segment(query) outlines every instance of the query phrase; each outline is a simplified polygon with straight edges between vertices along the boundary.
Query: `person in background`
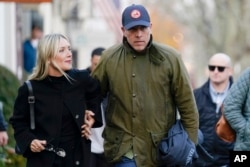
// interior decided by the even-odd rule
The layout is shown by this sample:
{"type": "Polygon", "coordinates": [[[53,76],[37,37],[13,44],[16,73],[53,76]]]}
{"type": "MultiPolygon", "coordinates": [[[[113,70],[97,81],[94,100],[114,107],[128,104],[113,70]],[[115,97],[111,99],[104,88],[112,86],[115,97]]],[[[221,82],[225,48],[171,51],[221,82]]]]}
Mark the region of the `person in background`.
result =
{"type": "Polygon", "coordinates": [[[89,67],[87,69],[90,74],[96,67],[99,62],[99,61],[101,57],[102,52],[106,49],[102,47],[98,47],[94,49],[93,49],[91,53],[91,63],[89,67]]]}
{"type": "Polygon", "coordinates": [[[30,110],[28,100],[29,92],[26,83],[20,86],[14,105],[14,111],[9,121],[14,130],[14,135],[17,145],[16,150],[25,157],[27,158],[27,167],[68,167],[89,166],[89,159],[91,153],[89,135],[91,135],[90,128],[94,126],[98,127],[102,126],[101,107],[100,109],[101,99],[100,85],[97,80],[93,79],[89,74],[87,70],[72,69],[72,55],[71,46],[67,37],[61,34],[48,34],[39,41],[38,48],[38,57],[37,64],[29,78],[32,86],[35,99],[34,108],[35,118],[35,129],[30,129],[30,110]]]}
{"type": "Polygon", "coordinates": [[[249,129],[250,119],[250,68],[246,68],[240,75],[237,80],[232,86],[227,95],[224,101],[224,113],[225,117],[233,129],[235,130],[236,134],[236,139],[234,149],[234,151],[250,151],[250,133],[249,129]]]}
{"type": "MultiPolygon", "coordinates": [[[[105,116],[104,114],[107,103],[107,98],[103,98],[103,100],[101,106],[103,122],[103,126],[99,128],[92,128],[91,131],[90,139],[91,141],[91,149],[92,155],[89,161],[90,161],[90,167],[111,167],[112,165],[108,163],[104,155],[104,147],[103,149],[104,140],[102,136],[103,130],[105,126],[105,116]]],[[[102,47],[98,47],[94,49],[93,48],[91,55],[91,64],[87,69],[89,72],[90,73],[94,70],[99,62],[102,52],[106,49],[102,47]]]]}
{"type": "Polygon", "coordinates": [[[199,127],[204,136],[204,140],[202,145],[208,152],[208,153],[214,157],[214,161],[205,161],[202,159],[198,159],[194,164],[194,166],[201,167],[225,167],[229,165],[229,152],[233,147],[233,143],[227,143],[221,140],[217,135],[215,131],[215,127],[221,115],[220,108],[233,82],[232,73],[233,73],[231,60],[229,56],[223,53],[215,53],[210,59],[208,64],[209,76],[208,80],[200,87],[194,90],[194,93],[199,113],[199,127]]]}
{"type": "Polygon", "coordinates": [[[194,98],[189,76],[179,53],[171,47],[154,42],[152,37],[151,30],[152,26],[149,15],[144,6],[134,4],[125,8],[122,14],[122,25],[123,39],[122,43],[113,46],[105,50],[98,65],[91,75],[100,81],[103,95],[108,94],[108,103],[106,111],[106,125],[103,133],[104,141],[104,149],[105,157],[117,167],[149,167],[162,165],[157,158],[157,145],[176,121],[177,110],[179,111],[181,120],[191,140],[197,144],[198,123],[198,113],[194,98]]]}
{"type": "Polygon", "coordinates": [[[25,80],[26,80],[27,76],[31,74],[34,67],[35,67],[36,59],[36,53],[37,47],[39,40],[43,35],[43,30],[41,26],[36,24],[33,24],[31,30],[31,34],[30,38],[25,40],[23,44],[23,64],[25,80]]]}
{"type": "Polygon", "coordinates": [[[6,121],[5,120],[3,113],[3,104],[0,100],[0,146],[4,146],[8,144],[8,139],[9,137],[7,131],[7,125],[8,125],[6,121]]]}

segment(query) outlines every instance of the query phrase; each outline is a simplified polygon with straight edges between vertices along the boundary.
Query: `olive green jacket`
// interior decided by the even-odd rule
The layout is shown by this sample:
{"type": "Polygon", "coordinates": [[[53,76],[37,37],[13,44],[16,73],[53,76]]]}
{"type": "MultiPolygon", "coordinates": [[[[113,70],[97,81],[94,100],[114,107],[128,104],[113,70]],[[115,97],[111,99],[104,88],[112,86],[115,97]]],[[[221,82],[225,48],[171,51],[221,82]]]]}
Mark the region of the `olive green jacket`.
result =
{"type": "Polygon", "coordinates": [[[140,167],[154,167],[158,165],[156,157],[157,146],[159,142],[166,134],[169,128],[174,124],[176,117],[176,111],[178,110],[180,114],[182,122],[190,137],[197,144],[198,118],[198,114],[188,74],[179,54],[173,49],[166,46],[155,43],[151,43],[144,53],[137,53],[125,44],[116,45],[104,51],[100,61],[95,71],[91,75],[100,81],[102,90],[104,94],[109,92],[109,99],[106,111],[106,126],[103,135],[105,140],[104,145],[105,154],[109,161],[113,162],[117,161],[132,148],[137,166],[140,167]]]}

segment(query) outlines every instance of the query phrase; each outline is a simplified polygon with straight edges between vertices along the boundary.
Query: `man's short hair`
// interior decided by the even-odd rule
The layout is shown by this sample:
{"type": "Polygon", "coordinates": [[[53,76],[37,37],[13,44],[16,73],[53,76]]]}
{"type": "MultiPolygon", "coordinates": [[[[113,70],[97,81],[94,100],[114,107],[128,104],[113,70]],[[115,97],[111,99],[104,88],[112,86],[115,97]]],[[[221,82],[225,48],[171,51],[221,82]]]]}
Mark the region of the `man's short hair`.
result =
{"type": "Polygon", "coordinates": [[[31,30],[38,29],[42,31],[43,31],[43,28],[41,24],[32,24],[31,29],[31,30]]]}
{"type": "Polygon", "coordinates": [[[101,55],[102,53],[105,49],[103,47],[100,47],[96,48],[92,51],[91,56],[92,57],[95,55],[101,55]]]}

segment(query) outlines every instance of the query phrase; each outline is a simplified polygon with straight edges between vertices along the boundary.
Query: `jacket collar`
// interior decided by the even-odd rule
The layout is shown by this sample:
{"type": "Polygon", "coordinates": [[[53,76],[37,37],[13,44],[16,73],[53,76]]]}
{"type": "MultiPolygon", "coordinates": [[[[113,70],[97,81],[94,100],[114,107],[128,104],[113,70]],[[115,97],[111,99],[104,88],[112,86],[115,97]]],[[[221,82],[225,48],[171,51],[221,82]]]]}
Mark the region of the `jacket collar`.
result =
{"type": "MultiPolygon", "coordinates": [[[[210,94],[209,90],[210,84],[210,79],[208,79],[207,82],[205,82],[203,86],[205,89],[203,89],[204,93],[208,95],[210,94]]],[[[231,75],[229,78],[229,88],[232,86],[233,82],[233,78],[231,75]]]]}
{"type": "Polygon", "coordinates": [[[126,50],[127,48],[129,52],[139,55],[143,55],[147,53],[152,44],[152,36],[151,34],[150,39],[148,43],[146,48],[144,48],[146,49],[140,52],[138,52],[135,50],[134,49],[128,42],[126,37],[123,37],[123,43],[126,48],[126,50]]]}
{"type": "Polygon", "coordinates": [[[135,51],[132,47],[128,42],[126,38],[127,37],[123,37],[123,44],[128,51],[134,54],[139,55],[144,55],[148,53],[149,55],[149,59],[153,64],[158,65],[165,60],[164,56],[161,55],[155,47],[153,43],[153,39],[152,34],[151,34],[149,42],[147,46],[144,51],[140,52],[135,51]]]}

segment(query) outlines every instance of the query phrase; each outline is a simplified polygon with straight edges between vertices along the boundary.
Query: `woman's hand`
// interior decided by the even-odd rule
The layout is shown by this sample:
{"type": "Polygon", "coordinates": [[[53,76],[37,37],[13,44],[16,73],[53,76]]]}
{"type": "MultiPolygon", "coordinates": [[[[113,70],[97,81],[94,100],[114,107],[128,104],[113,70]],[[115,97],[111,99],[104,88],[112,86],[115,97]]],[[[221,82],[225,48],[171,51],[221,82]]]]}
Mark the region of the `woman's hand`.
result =
{"type": "Polygon", "coordinates": [[[46,140],[41,140],[36,139],[32,140],[32,141],[30,145],[30,148],[32,152],[40,152],[44,150],[45,148],[43,147],[47,144],[46,140]]]}
{"type": "Polygon", "coordinates": [[[82,137],[86,137],[84,138],[89,139],[91,134],[91,129],[95,121],[96,120],[92,117],[95,115],[92,111],[88,110],[86,110],[85,113],[84,121],[84,125],[80,128],[82,128],[82,137]]]}

